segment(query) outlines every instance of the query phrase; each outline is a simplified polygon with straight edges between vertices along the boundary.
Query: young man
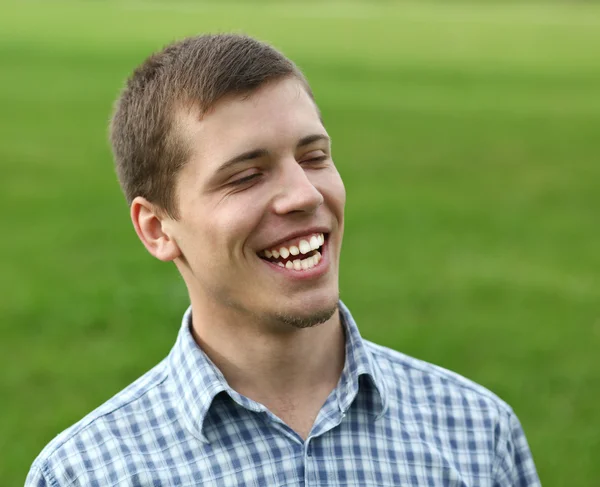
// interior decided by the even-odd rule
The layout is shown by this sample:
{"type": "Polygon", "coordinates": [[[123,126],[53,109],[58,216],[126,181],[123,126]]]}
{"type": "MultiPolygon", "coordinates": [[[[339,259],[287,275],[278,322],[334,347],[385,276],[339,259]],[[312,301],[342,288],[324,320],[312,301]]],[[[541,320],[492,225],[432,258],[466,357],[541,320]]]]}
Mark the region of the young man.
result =
{"type": "Polygon", "coordinates": [[[111,129],[117,171],[130,207],[134,229],[149,252],[162,261],[174,261],[187,286],[192,306],[185,312],[177,341],[168,357],[144,376],[52,441],[34,462],[27,481],[27,486],[184,486],[207,485],[240,486],[538,486],[539,482],[522,428],[509,406],[485,389],[457,375],[363,340],[348,309],[338,299],[338,272],[343,231],[345,190],[331,156],[330,141],[307,82],[294,64],[268,45],[236,34],[194,37],[172,45],[151,57],[134,72],[118,102],[111,129]]]}

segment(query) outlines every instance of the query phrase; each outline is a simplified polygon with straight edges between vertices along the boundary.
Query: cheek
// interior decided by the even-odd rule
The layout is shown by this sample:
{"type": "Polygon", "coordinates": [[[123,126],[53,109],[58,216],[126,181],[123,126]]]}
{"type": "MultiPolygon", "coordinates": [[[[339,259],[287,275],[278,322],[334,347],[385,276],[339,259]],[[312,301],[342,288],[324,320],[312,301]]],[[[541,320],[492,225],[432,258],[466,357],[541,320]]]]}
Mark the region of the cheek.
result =
{"type": "Polygon", "coordinates": [[[201,221],[194,220],[189,222],[189,220],[184,223],[185,226],[178,239],[179,246],[189,263],[195,267],[202,264],[206,256],[212,254],[216,245],[216,241],[214,240],[215,234],[211,227],[210,223],[205,220],[201,221]]]}
{"type": "Polygon", "coordinates": [[[338,186],[337,190],[338,200],[340,205],[342,209],[342,212],[345,206],[346,198],[346,193],[345,186],[341,178],[338,173],[338,186]]]}
{"type": "Polygon", "coordinates": [[[325,199],[326,203],[339,219],[341,220],[343,216],[346,198],[346,190],[340,175],[335,169],[333,173],[323,174],[317,184],[325,199]]]}
{"type": "Polygon", "coordinates": [[[214,259],[215,249],[220,248],[219,241],[220,233],[218,227],[218,219],[212,217],[212,214],[200,205],[186,205],[185,211],[181,211],[181,217],[177,223],[176,241],[186,259],[192,267],[206,266],[212,255],[214,259]]]}
{"type": "Polygon", "coordinates": [[[264,214],[264,207],[257,195],[248,192],[242,195],[238,195],[210,215],[210,221],[207,227],[207,233],[211,234],[210,245],[218,255],[222,257],[226,255],[228,259],[236,259],[243,253],[248,240],[255,232],[264,214]]]}

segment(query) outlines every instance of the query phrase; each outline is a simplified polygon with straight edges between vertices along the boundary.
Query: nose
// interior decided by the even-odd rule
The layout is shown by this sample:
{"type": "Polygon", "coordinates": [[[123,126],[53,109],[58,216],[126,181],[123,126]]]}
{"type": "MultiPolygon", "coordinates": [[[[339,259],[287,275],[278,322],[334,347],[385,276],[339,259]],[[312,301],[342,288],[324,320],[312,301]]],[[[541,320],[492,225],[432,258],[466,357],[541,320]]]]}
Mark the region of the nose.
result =
{"type": "Polygon", "coordinates": [[[281,173],[279,190],[274,202],[274,209],[277,214],[287,214],[296,212],[313,213],[323,204],[324,199],[321,193],[310,180],[306,171],[295,159],[283,164],[283,169],[281,173]]]}

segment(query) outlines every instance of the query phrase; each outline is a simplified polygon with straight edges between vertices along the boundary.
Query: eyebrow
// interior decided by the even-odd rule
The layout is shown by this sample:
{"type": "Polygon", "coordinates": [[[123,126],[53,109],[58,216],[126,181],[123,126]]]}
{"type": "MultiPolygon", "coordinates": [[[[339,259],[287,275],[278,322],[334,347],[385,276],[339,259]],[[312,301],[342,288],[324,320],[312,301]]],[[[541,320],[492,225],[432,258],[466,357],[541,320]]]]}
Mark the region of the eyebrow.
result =
{"type": "Polygon", "coordinates": [[[263,157],[269,153],[266,149],[255,149],[240,154],[230,159],[225,162],[217,169],[217,173],[221,173],[230,167],[239,163],[263,157]]]}
{"type": "MultiPolygon", "coordinates": [[[[220,173],[237,164],[266,156],[269,152],[265,149],[254,149],[240,154],[226,161],[220,165],[216,172],[220,173]]],[[[304,137],[299,140],[296,146],[296,148],[304,147],[322,139],[328,143],[329,143],[330,139],[327,135],[321,134],[313,134],[304,137]]]]}
{"type": "Polygon", "coordinates": [[[317,141],[322,140],[327,141],[325,142],[330,143],[330,139],[327,135],[321,134],[315,134],[313,135],[309,135],[300,139],[297,145],[297,148],[299,148],[310,144],[317,141]]]}

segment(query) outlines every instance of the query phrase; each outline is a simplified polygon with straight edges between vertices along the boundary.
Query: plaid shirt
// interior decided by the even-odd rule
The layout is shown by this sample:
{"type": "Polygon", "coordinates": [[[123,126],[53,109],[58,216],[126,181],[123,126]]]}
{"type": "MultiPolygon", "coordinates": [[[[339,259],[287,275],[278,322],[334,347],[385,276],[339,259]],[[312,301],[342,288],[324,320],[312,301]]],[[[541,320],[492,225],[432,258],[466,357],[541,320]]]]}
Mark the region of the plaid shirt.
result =
{"type": "Polygon", "coordinates": [[[524,433],[511,408],[487,390],[451,372],[363,340],[349,311],[340,303],[340,310],[346,333],[346,360],[341,379],[322,407],[306,442],[262,405],[235,392],[194,341],[190,332],[191,308],[186,312],[177,342],[167,358],[119,394],[54,439],[35,460],[26,482],[26,487],[109,486],[451,486],[523,487],[540,485],[524,433]]]}

